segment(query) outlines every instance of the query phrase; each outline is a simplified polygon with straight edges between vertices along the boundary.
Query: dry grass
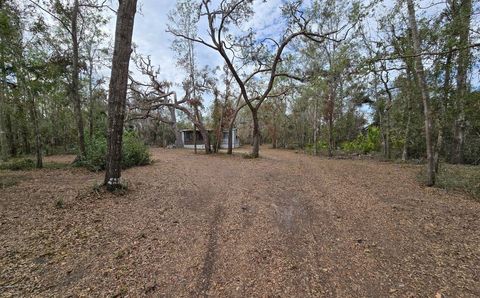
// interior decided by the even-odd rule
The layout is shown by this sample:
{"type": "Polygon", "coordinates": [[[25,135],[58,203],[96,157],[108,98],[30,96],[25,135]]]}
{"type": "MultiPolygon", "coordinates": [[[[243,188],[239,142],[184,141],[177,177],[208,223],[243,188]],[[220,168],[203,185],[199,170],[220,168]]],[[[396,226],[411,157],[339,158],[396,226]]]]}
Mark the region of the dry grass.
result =
{"type": "Polygon", "coordinates": [[[470,195],[477,200],[480,200],[480,166],[453,165],[447,164],[442,164],[437,177],[437,187],[443,188],[447,190],[460,191],[464,192],[470,195]]]}

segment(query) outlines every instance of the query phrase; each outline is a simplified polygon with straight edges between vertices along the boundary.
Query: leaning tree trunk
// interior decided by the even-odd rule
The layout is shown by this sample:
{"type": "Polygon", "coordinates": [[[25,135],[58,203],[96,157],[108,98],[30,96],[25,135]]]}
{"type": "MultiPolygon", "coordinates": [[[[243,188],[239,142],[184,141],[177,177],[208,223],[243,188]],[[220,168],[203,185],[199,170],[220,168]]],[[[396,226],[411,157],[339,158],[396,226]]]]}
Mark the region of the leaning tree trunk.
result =
{"type": "Polygon", "coordinates": [[[465,107],[465,98],[468,94],[467,75],[468,68],[470,63],[469,38],[470,24],[472,8],[472,0],[462,0],[460,6],[458,16],[454,19],[457,19],[457,23],[459,42],[459,48],[457,74],[456,80],[457,84],[456,101],[458,113],[458,116],[455,122],[454,133],[454,148],[452,161],[455,163],[464,163],[464,157],[465,131],[466,130],[465,107]]]}
{"type": "Polygon", "coordinates": [[[419,83],[424,110],[425,126],[425,135],[427,159],[427,180],[426,182],[427,186],[433,186],[435,183],[435,167],[433,151],[432,136],[432,123],[430,109],[430,96],[422,61],[420,39],[418,31],[413,0],[407,0],[408,15],[410,28],[412,32],[412,36],[415,61],[415,71],[418,83],[419,83]]]}
{"type": "Polygon", "coordinates": [[[79,150],[79,158],[83,158],[85,155],[84,125],[83,121],[81,105],[81,100],[79,90],[79,45],[77,28],[78,26],[77,24],[79,12],[79,5],[78,0],[74,1],[73,13],[71,21],[71,27],[72,47],[73,51],[72,64],[72,79],[71,92],[73,101],[74,111],[77,127],[78,140],[79,150]]]}
{"type": "Polygon", "coordinates": [[[128,80],[128,73],[130,57],[132,50],[131,46],[137,0],[120,0],[117,15],[114,50],[112,62],[111,80],[110,80],[108,104],[108,136],[105,179],[104,183],[110,191],[121,187],[120,179],[121,175],[122,140],[128,80]]]}
{"type": "Polygon", "coordinates": [[[254,159],[259,157],[260,137],[261,139],[259,124],[258,114],[258,110],[257,109],[253,109],[252,111],[251,109],[252,115],[253,125],[252,138],[253,142],[252,147],[252,151],[251,155],[254,159]]]}

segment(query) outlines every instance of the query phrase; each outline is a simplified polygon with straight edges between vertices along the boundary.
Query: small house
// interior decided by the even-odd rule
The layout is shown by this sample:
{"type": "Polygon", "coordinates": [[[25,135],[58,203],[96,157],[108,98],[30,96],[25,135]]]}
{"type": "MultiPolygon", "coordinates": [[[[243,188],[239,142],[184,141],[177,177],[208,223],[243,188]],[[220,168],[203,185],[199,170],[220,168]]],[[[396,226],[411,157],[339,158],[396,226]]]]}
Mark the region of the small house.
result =
{"type": "MultiPolygon", "coordinates": [[[[183,145],[184,143],[184,148],[194,148],[194,129],[185,129],[181,131],[182,139],[183,145]]],[[[205,149],[205,143],[202,135],[199,130],[196,130],[196,144],[198,149],[205,149]]],[[[222,132],[222,137],[220,145],[220,149],[228,149],[228,137],[229,133],[227,129],[222,132]]],[[[232,148],[236,148],[240,147],[240,143],[239,139],[237,135],[237,130],[235,127],[232,131],[232,148]]],[[[208,130],[209,135],[213,135],[215,131],[211,130],[208,130]]]]}

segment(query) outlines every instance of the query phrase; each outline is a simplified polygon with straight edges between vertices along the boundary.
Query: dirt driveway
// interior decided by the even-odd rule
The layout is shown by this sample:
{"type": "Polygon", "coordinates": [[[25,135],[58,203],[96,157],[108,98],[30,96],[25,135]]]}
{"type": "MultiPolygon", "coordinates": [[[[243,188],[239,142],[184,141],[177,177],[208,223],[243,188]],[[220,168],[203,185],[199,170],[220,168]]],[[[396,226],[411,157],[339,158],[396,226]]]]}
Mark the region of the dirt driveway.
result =
{"type": "Polygon", "coordinates": [[[325,297],[434,297],[439,294],[449,297],[480,297],[480,204],[463,196],[420,186],[416,180],[418,167],[370,161],[330,160],[279,150],[262,150],[262,159],[254,160],[220,155],[214,156],[194,155],[191,151],[152,149],[153,165],[130,169],[123,174],[130,188],[126,195],[117,197],[94,190],[94,185],[102,179],[102,174],[93,174],[81,169],[66,169],[0,173],[18,178],[20,183],[0,191],[0,297],[31,296],[180,297],[199,296],[236,297],[325,297]]]}

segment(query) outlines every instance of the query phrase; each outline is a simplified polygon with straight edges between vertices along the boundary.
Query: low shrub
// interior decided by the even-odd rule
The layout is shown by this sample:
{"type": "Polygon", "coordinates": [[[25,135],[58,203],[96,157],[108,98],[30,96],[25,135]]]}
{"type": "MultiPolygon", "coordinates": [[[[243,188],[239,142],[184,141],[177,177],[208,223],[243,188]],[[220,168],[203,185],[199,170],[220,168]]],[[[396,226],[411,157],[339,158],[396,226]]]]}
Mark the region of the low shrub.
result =
{"type": "MultiPolygon", "coordinates": [[[[148,148],[143,141],[138,138],[134,132],[125,132],[123,136],[122,159],[122,168],[127,168],[135,166],[145,165],[150,163],[150,158],[148,148]]],[[[81,160],[76,162],[76,166],[83,166],[92,171],[100,171],[105,169],[106,165],[107,141],[106,136],[97,136],[87,141],[86,146],[86,156],[81,160]]]]}
{"type": "Polygon", "coordinates": [[[342,144],[342,149],[348,152],[354,152],[366,154],[380,150],[381,143],[380,136],[380,129],[374,126],[370,126],[367,131],[366,134],[362,134],[358,135],[356,139],[350,142],[346,142],[342,144]]]}
{"type": "MultiPolygon", "coordinates": [[[[319,152],[325,154],[327,153],[329,144],[325,141],[319,140],[317,142],[317,152],[319,152]]],[[[305,153],[309,154],[313,154],[314,152],[314,143],[310,143],[306,144],[304,149],[305,153]]]]}
{"type": "Polygon", "coordinates": [[[122,167],[127,168],[140,165],[145,165],[150,163],[150,158],[148,148],[133,132],[126,132],[123,137],[122,160],[122,167]]]}
{"type": "Polygon", "coordinates": [[[12,171],[29,170],[35,168],[35,163],[33,160],[26,158],[19,158],[17,159],[13,159],[6,162],[4,162],[0,163],[0,170],[12,170],[12,171]]]}

